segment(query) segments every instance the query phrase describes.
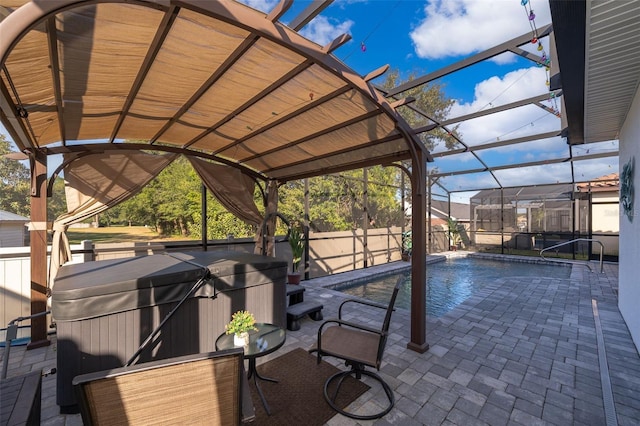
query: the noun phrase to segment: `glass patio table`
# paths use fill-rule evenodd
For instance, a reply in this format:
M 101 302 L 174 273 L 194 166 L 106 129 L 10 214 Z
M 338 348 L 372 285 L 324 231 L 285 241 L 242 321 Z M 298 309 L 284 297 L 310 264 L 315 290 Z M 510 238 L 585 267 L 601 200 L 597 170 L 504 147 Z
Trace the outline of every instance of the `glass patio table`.
M 250 380 L 252 377 L 266 412 L 270 415 L 270 409 L 257 380 L 257 379 L 278 383 L 277 379 L 261 376 L 256 369 L 256 359 L 272 353 L 284 345 L 286 337 L 286 333 L 285 329 L 276 325 L 267 323 L 258 323 L 255 325 L 258 330 L 249 332 L 249 344 L 243 347 L 244 351 L 244 358 L 249 361 L 249 366 L 247 376 Z M 235 348 L 234 341 L 234 335 L 222 333 L 216 340 L 216 350 L 221 350 Z

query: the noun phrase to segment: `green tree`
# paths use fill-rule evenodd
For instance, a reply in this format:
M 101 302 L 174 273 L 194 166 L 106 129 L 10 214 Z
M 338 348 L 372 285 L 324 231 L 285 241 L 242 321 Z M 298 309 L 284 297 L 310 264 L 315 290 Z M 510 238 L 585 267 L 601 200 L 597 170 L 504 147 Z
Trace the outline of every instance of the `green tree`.
M 30 212 L 30 171 L 22 162 L 6 158 L 5 154 L 12 152 L 10 142 L 6 139 L 4 135 L 0 134 L 0 209 L 24 216 L 29 216 Z
M 179 235 L 183 237 L 197 239 L 201 238 L 201 202 L 202 184 L 199 177 L 187 159 L 181 156 L 168 166 L 137 195 L 115 207 L 101 214 L 101 221 L 116 224 L 128 225 L 132 224 L 149 226 L 162 235 Z M 255 229 L 236 217 L 225 209 L 215 198 L 208 194 L 207 203 L 207 238 L 222 239 L 231 234 L 239 238 L 255 235 Z
M 409 97 L 415 98 L 415 102 L 406 106 L 400 107 L 398 110 L 399 114 L 414 128 L 430 124 L 434 121 L 440 123 L 446 119 L 454 102 L 452 99 L 445 97 L 442 84 L 431 83 L 418 86 L 403 92 L 396 97 L 397 99 Z M 455 148 L 458 144 L 455 136 L 461 137 L 457 132 L 458 126 L 454 126 L 447 131 L 439 126 L 430 131 L 418 134 L 419 139 L 424 143 L 428 150 L 434 150 L 438 141 L 443 141 L 446 148 L 451 149 Z M 388 73 L 382 87 L 388 90 L 401 84 L 415 80 L 416 76 L 412 74 L 405 80 L 400 82 L 400 74 L 398 70 L 394 70 Z M 414 110 L 416 109 L 425 114 L 429 117 L 425 118 L 423 114 Z
M 332 175 L 309 178 L 310 220 L 310 229 L 319 232 L 342 231 L 362 228 L 365 218 L 363 168 Z M 392 167 L 377 166 L 368 168 L 368 202 L 366 219 L 371 227 L 380 227 L 400 224 L 403 219 L 399 194 L 400 169 Z M 279 211 L 290 220 L 302 220 L 304 216 L 304 181 L 292 181 L 281 186 Z
M 393 101 L 402 98 L 411 97 L 415 98 L 415 102 L 398 108 L 398 112 L 406 121 L 414 129 L 435 123 L 441 123 L 447 119 L 455 101 L 445 96 L 443 84 L 433 83 L 420 85 L 399 94 L 390 100 Z M 446 129 L 439 126 L 427 132 L 418 133 L 417 136 L 429 151 L 434 151 L 439 144 L 445 149 L 450 150 L 461 147 L 458 141 L 463 136 L 458 132 L 459 125 L 454 125 Z M 402 84 L 415 80 L 415 74 L 410 74 L 406 80 L 401 81 L 399 70 L 392 70 L 386 77 L 382 87 L 388 90 Z M 438 171 L 437 167 L 429 167 L 429 173 L 432 174 Z M 405 164 L 410 171 L 412 164 Z M 404 194 L 408 200 L 408 194 Z
M 51 197 L 47 201 L 47 212 L 49 220 L 52 221 L 61 215 L 67 212 L 67 209 L 65 193 L 65 184 L 63 178 L 57 177 L 53 184 Z
M 212 196 L 208 193 L 207 204 L 207 238 L 212 239 L 225 239 L 228 235 L 232 235 L 236 238 L 254 237 L 256 230 L 254 227 L 246 223 L 229 212 Z M 193 221 L 190 226 L 190 234 L 195 238 L 201 238 L 201 216 L 199 210 L 198 213 L 194 214 Z
M 183 157 L 179 157 L 168 166 L 152 181 L 133 197 L 101 215 L 101 220 L 126 225 L 147 225 L 153 228 L 162 235 L 181 235 L 187 237 L 189 233 L 189 224 L 193 222 L 194 213 L 199 212 L 200 201 L 200 181 L 188 161 Z

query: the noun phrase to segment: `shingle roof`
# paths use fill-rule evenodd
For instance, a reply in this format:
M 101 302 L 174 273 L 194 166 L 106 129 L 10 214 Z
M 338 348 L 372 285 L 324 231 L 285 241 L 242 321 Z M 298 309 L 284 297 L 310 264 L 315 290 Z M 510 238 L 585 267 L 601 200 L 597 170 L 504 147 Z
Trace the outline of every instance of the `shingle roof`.
M 581 183 L 576 185 L 577 192 L 585 192 L 610 191 L 614 191 L 619 189 L 619 173 L 614 173 L 604 176 L 600 177 L 589 182 Z
M 7 222 L 29 222 L 30 219 L 13 213 L 2 210 L 0 210 L 0 221 Z
M 448 202 L 439 200 L 432 200 L 431 203 L 432 214 L 435 214 L 440 217 L 445 218 L 449 213 L 451 217 L 459 221 L 465 221 L 470 219 L 470 205 L 461 203 L 453 202 L 450 203 L 450 208 Z

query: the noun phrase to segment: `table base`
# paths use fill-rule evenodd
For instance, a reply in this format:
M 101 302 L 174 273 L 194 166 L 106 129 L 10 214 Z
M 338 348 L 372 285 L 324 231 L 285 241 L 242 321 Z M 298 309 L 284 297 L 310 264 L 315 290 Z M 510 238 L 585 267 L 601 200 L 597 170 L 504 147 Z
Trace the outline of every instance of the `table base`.
M 264 381 L 268 381 L 278 383 L 277 379 L 270 378 L 262 376 L 259 374 L 256 368 L 256 358 L 250 358 L 249 360 L 248 379 L 251 379 L 252 377 L 255 385 L 264 407 L 268 415 L 271 415 L 270 409 L 265 397 L 261 389 L 257 380 L 259 379 Z

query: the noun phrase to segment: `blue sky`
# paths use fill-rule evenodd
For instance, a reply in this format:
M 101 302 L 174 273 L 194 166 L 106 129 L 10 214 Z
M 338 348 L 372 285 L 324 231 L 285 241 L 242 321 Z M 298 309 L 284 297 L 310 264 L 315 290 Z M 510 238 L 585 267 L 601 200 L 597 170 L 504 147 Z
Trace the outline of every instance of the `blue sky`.
M 335 51 L 334 55 L 359 74 L 364 75 L 386 64 L 399 71 L 404 78 L 411 74 L 418 76 L 431 72 L 521 35 L 532 32 L 532 25 L 539 28 L 551 22 L 548 0 L 529 0 L 527 7 L 534 10 L 535 18 L 532 22 L 520 0 L 336 0 L 299 32 L 322 46 L 344 33 L 351 34 L 352 40 Z M 510 52 L 453 74 L 436 82 L 443 85 L 446 96 L 456 100 L 450 114 L 454 117 L 538 95 L 548 93 L 546 70 Z M 560 118 L 532 105 L 462 123 L 459 130 L 465 143 L 472 145 L 560 129 Z M 567 144 L 560 138 L 551 138 L 517 146 L 477 152 L 488 166 L 567 157 Z M 568 164 L 522 170 L 500 171 L 501 179 L 509 180 L 509 185 L 545 183 L 570 180 Z M 469 176 L 451 176 L 443 179 L 449 189 L 461 191 L 473 184 L 495 187 L 495 180 L 488 174 Z M 481 167 L 481 163 L 471 155 L 452 158 L 446 157 L 431 165 L 444 172 Z M 585 165 L 586 179 L 617 172 L 617 156 Z M 286 25 L 310 4 L 311 0 L 296 0 L 281 20 Z M 245 4 L 267 13 L 278 4 L 277 0 L 242 0 Z M 606 151 L 617 147 L 617 141 L 592 148 Z M 547 106 L 560 109 L 560 101 L 546 101 Z M 548 38 L 543 38 L 544 52 L 549 52 Z M 534 43 L 522 48 L 538 53 Z M 49 164 L 51 171 L 56 165 Z
M 548 0 L 529 0 L 526 9 L 519 0 L 336 0 L 299 32 L 322 46 L 344 33 L 349 33 L 353 39 L 333 53 L 361 76 L 387 63 L 405 78 L 410 74 L 423 75 L 527 33 L 551 23 Z M 455 101 L 450 116 L 455 117 L 539 95 L 548 94 L 548 71 L 512 53 L 507 53 L 454 73 L 436 82 L 442 84 L 446 95 Z M 461 123 L 459 128 L 463 141 L 470 146 L 557 130 L 561 128 L 560 118 L 535 106 L 528 106 Z M 568 154 L 567 142 L 558 136 L 513 146 L 477 152 L 482 162 L 491 166 L 566 158 Z M 570 163 L 563 163 L 494 172 L 505 186 L 540 184 L 571 181 Z M 467 188 L 496 187 L 495 179 L 488 173 L 447 177 L 442 180 L 449 190 L 462 191 Z M 582 162 L 575 179 L 586 180 L 617 172 L 617 156 L 602 160 Z M 481 168 L 483 164 L 470 154 L 442 158 L 428 165 L 442 172 Z M 593 145 L 589 148 L 575 147 L 573 155 L 617 150 L 617 141 Z M 281 21 L 287 23 L 307 7 L 310 2 L 298 0 Z M 277 1 L 265 0 L 245 0 L 246 4 L 263 11 L 271 10 Z M 539 55 L 549 52 L 549 37 L 541 39 L 544 51 L 538 51 L 535 43 L 521 47 Z M 561 103 L 558 99 L 542 103 L 561 112 Z M 457 198 L 463 202 L 471 194 L 460 192 Z M 536 17 L 529 19 L 531 9 Z M 444 148 L 436 147 L 435 152 Z

